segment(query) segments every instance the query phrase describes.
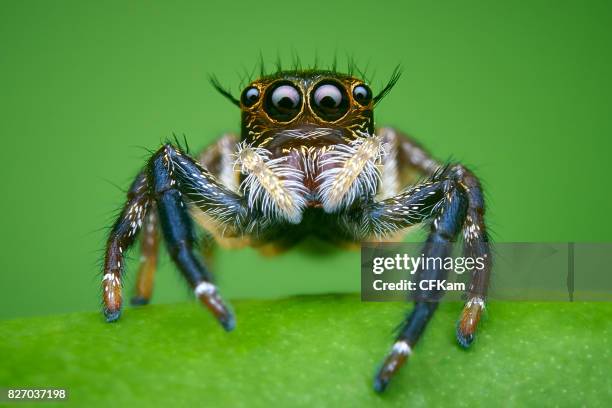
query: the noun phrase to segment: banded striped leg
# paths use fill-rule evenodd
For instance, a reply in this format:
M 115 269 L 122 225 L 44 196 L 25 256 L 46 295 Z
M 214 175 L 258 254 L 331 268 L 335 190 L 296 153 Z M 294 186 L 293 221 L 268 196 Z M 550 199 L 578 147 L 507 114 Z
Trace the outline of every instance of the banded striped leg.
M 148 213 L 144 223 L 140 238 L 141 250 L 140 263 L 134 297 L 130 300 L 132 305 L 141 305 L 148 304 L 152 294 L 155 272 L 157 267 L 159 240 L 159 222 L 156 209 L 153 204 L 151 209 Z M 198 156 L 198 162 L 221 182 L 225 186 L 231 190 L 237 190 L 237 179 L 233 167 L 233 155 L 236 149 L 237 137 L 231 134 L 226 134 L 215 143 L 204 149 Z M 215 240 L 206 231 L 199 245 L 206 264 L 211 265 L 214 257 Z
M 430 155 L 424 148 L 404 134 L 392 128 L 387 127 L 379 128 L 377 132 L 386 147 L 386 154 L 383 161 L 381 176 L 381 196 L 384 198 L 389 198 L 400 192 L 405 186 L 413 184 L 421 176 L 433 176 L 436 171 L 441 167 L 441 164 Z
M 459 165 L 452 168 L 455 176 L 463 188 L 468 199 L 468 205 L 466 217 L 463 228 L 464 248 L 464 255 L 475 259 L 479 258 L 483 259 L 484 268 L 471 271 L 471 276 L 466 293 L 467 300 L 457 325 L 456 334 L 458 342 L 461 346 L 466 348 L 470 346 L 474 340 L 477 327 L 484 309 L 489 283 L 492 264 L 492 258 L 484 219 L 485 209 L 483 194 L 478 179 L 468 170 Z
M 242 198 L 219 183 L 212 175 L 193 160 L 170 145 L 164 145 L 150 161 L 150 170 L 153 180 L 153 190 L 158 208 L 162 232 L 170 255 L 194 291 L 195 295 L 213 314 L 225 329 L 229 331 L 235 327 L 235 318 L 220 296 L 210 273 L 195 250 L 195 236 L 193 226 L 184 196 L 204 212 L 222 223 L 237 225 L 244 219 L 245 209 Z
M 114 322 L 120 317 L 122 305 L 122 277 L 125 263 L 124 254 L 133 244 L 147 212 L 150 203 L 148 178 L 145 172 L 141 172 L 134 181 L 127 194 L 127 201 L 119 217 L 112 228 L 106 246 L 102 284 L 103 296 L 103 311 L 107 322 Z
M 150 208 L 145 217 L 140 237 L 140 245 L 141 253 L 140 262 L 135 289 L 135 293 L 131 300 L 131 305 L 143 305 L 148 304 L 151 298 L 154 284 L 154 276 L 157 268 L 159 240 L 157 209 L 155 204 L 151 204 Z
M 192 159 L 170 145 L 165 145 L 153 155 L 144 171 L 137 177 L 128 194 L 128 201 L 114 226 L 108 239 L 104 267 L 103 289 L 104 293 L 104 312 L 108 322 L 119 319 L 121 308 L 121 277 L 123 269 L 125 251 L 132 245 L 149 211 L 153 212 L 152 203 L 156 208 L 163 236 L 171 256 L 193 289 L 196 296 L 215 316 L 227 331 L 234 327 L 234 319 L 232 313 L 222 300 L 210 274 L 194 250 L 194 230 L 184 197 L 214 220 L 226 228 L 240 227 L 246 218 L 246 208 L 242 197 L 222 185 L 211 173 L 204 169 Z
M 463 227 L 464 251 L 465 256 L 475 258 L 483 258 L 485 267 L 481 270 L 473 270 L 466 294 L 466 303 L 458 321 L 456 333 L 458 343 L 464 347 L 468 347 L 473 342 L 478 323 L 484 308 L 490 277 L 492 261 L 486 228 L 484 220 L 485 208 L 482 189 L 478 180 L 471 172 L 461 165 L 455 165 L 450 168 L 449 176 L 455 179 L 465 192 L 468 200 L 468 205 L 466 217 Z M 390 149 L 389 155 L 384 159 L 382 177 L 382 186 L 398 184 L 393 181 L 399 179 L 399 185 L 405 185 L 410 182 L 411 170 L 417 170 L 421 175 L 430 176 L 441 166 L 425 149 L 406 135 L 392 128 L 381 128 L 378 132 Z
M 148 304 L 151 298 L 154 284 L 154 277 L 157 267 L 159 244 L 159 222 L 157 214 L 157 209 L 153 203 L 144 220 L 140 238 L 140 245 L 141 255 L 134 295 L 131 300 L 131 305 L 143 305 Z M 232 190 L 236 190 L 237 180 L 233 167 L 233 156 L 235 149 L 237 137 L 231 134 L 226 134 L 215 143 L 209 146 L 198 155 L 198 162 L 212 174 L 220 180 L 222 184 Z M 214 238 L 206 232 L 200 244 L 205 261 L 210 265 L 213 259 L 215 244 Z
M 468 201 L 458 183 L 448 177 L 443 173 L 440 180 L 419 185 L 397 196 L 374 205 L 369 215 L 371 225 L 375 226 L 377 233 L 384 233 L 383 229 L 403 228 L 425 220 L 433 216 L 431 223 L 431 231 L 423 251 L 425 258 L 434 257 L 444 258 L 450 255 L 452 246 L 463 224 Z M 416 291 L 415 307 L 402 325 L 393 347 L 376 374 L 374 381 L 374 387 L 377 392 L 383 392 L 391 379 L 406 361 L 438 306 L 438 301 L 443 294 L 441 290 L 432 289 Z M 440 264 L 435 264 L 432 268 L 419 270 L 417 276 L 418 280 L 441 280 L 446 278 L 447 272 Z

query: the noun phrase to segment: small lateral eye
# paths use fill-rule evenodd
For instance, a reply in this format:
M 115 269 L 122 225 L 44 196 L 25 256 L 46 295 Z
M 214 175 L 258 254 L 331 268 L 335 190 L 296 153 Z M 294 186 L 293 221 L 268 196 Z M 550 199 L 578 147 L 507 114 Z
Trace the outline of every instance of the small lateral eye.
M 311 105 L 316 114 L 323 119 L 328 120 L 336 120 L 342 117 L 348 110 L 348 98 L 344 87 L 334 81 L 324 81 L 316 86 L 311 95 Z
M 360 104 L 365 105 L 369 104 L 372 99 L 372 93 L 370 89 L 365 85 L 358 85 L 354 87 L 353 92 L 353 96 L 356 101 Z
M 276 120 L 283 121 L 288 121 L 294 118 L 299 112 L 301 108 L 302 96 L 299 90 L 290 82 L 280 82 L 273 86 L 270 90 L 266 92 L 266 99 L 265 108 L 270 117 Z
M 241 101 L 243 105 L 249 107 L 253 105 L 258 101 L 260 96 L 260 92 L 258 88 L 257 88 L 253 86 L 246 88 L 243 92 L 241 97 Z

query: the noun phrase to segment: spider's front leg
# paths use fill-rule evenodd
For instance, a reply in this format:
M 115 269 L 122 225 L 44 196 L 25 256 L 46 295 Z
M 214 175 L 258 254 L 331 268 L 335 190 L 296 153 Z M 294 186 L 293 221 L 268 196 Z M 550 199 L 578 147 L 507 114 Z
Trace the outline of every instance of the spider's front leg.
M 456 335 L 458 343 L 463 347 L 468 348 L 473 341 L 478 323 L 485 303 L 489 282 L 492 262 L 487 231 L 484 219 L 485 211 L 484 197 L 480 183 L 476 176 L 462 165 L 458 164 L 448 168 L 447 176 L 455 181 L 464 192 L 467 202 L 466 216 L 462 226 L 464 242 L 464 253 L 467 257 L 483 259 L 484 268 L 472 271 L 466 294 L 466 302 L 457 325 Z M 380 135 L 389 148 L 388 154 L 384 159 L 382 175 L 382 197 L 387 198 L 397 193 L 397 186 L 411 182 L 411 173 L 415 172 L 423 176 L 434 177 L 437 170 L 443 166 L 425 149 L 414 140 L 405 134 L 393 128 L 387 127 L 379 130 Z M 384 188 L 390 185 L 396 188 Z
M 118 218 L 111 230 L 106 245 L 102 286 L 103 294 L 104 313 L 107 321 L 111 322 L 117 320 L 120 316 L 122 304 L 122 273 L 124 269 L 124 261 L 125 252 L 133 245 L 151 204 L 151 199 L 149 191 L 149 182 L 146 172 L 142 171 L 137 176 L 127 193 L 127 201 Z
M 468 292 L 468 299 L 457 328 L 457 339 L 462 346 L 467 347 L 472 341 L 484 303 L 490 270 L 490 258 L 484 223 L 484 205 L 478 180 L 460 164 L 444 169 L 433 175 L 431 179 L 391 198 L 373 203 L 363 211 L 352 214 L 353 219 L 349 219 L 349 225 L 359 225 L 360 234 L 384 235 L 426 221 L 430 221 L 430 233 L 423 251 L 424 258 L 444 258 L 450 255 L 453 243 L 462 229 L 464 233 L 466 256 L 484 258 L 485 269 L 474 271 Z M 376 374 L 374 388 L 380 392 L 384 390 L 391 379 L 405 362 L 424 331 L 427 324 L 436 310 L 443 291 L 434 289 L 415 292 L 415 307 L 403 322 L 391 351 Z M 431 280 L 438 281 L 446 278 L 447 272 L 439 263 L 434 263 L 433 267 L 417 270 L 417 280 Z
M 134 193 L 128 194 L 128 202 L 111 232 L 107 245 L 103 283 L 104 291 L 105 314 L 108 322 L 119 319 L 121 304 L 121 277 L 124 262 L 123 253 L 131 246 L 151 204 L 155 203 L 163 237 L 171 256 L 194 291 L 199 300 L 214 314 L 226 330 L 231 330 L 235 324 L 233 315 L 219 295 L 216 287 L 212 282 L 212 276 L 194 249 L 195 234 L 185 198 L 222 225 L 239 227 L 245 218 L 247 210 L 241 196 L 228 189 L 192 159 L 172 146 L 167 144 L 157 151 L 149 161 L 145 170 L 137 179 L 135 183 Z
M 140 235 L 140 260 L 134 294 L 131 300 L 131 305 L 144 305 L 148 304 L 152 296 L 155 274 L 157 266 L 160 235 L 158 213 L 154 201 L 143 220 Z M 232 134 L 225 134 L 215 143 L 204 149 L 197 157 L 197 162 L 212 174 L 224 186 L 233 191 L 237 191 L 237 178 L 233 168 L 234 164 L 233 158 L 238 138 Z M 216 241 L 209 231 L 205 231 L 199 245 L 206 265 L 211 268 L 214 257 Z

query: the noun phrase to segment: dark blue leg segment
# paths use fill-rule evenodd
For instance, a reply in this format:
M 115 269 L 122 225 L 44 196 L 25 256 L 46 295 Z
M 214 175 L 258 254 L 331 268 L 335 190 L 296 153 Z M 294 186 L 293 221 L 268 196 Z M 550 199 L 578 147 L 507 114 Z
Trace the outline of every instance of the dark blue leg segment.
M 162 233 L 170 255 L 194 291 L 196 296 L 213 314 L 224 328 L 229 331 L 235 327 L 235 318 L 230 309 L 225 305 L 212 281 L 212 277 L 194 249 L 195 235 L 192 221 L 182 194 L 179 190 L 177 181 L 171 176 L 170 171 L 172 164 L 168 162 L 170 152 L 166 151 L 169 147 L 164 147 L 162 153 L 155 156 L 150 163 L 150 176 L 153 181 L 153 188 L 158 210 Z
M 415 306 L 401 327 L 395 343 L 377 373 L 374 380 L 374 389 L 378 392 L 384 391 L 391 379 L 398 371 L 408 358 L 438 306 L 438 302 L 443 295 L 443 291 L 438 289 L 424 290 L 419 289 L 415 294 Z M 462 227 L 467 205 L 467 201 L 463 191 L 450 179 L 439 185 L 443 193 L 443 198 L 436 206 L 434 210 L 434 217 L 431 223 L 431 231 L 423 251 L 425 259 L 438 257 L 445 258 L 451 254 L 452 246 L 455 239 Z M 433 262 L 431 267 L 417 271 L 417 278 L 419 282 L 425 280 L 442 280 L 446 278 L 447 272 L 440 263 Z
M 472 344 L 481 315 L 484 309 L 492 265 L 491 252 L 484 219 L 485 209 L 484 199 L 480 182 L 472 172 L 460 164 L 444 167 L 412 139 L 393 128 L 386 128 L 381 131 L 387 142 L 397 147 L 396 160 L 399 173 L 407 168 L 417 169 L 422 175 L 432 177 L 430 182 L 420 184 L 391 198 L 372 205 L 373 211 L 363 217 L 355 217 L 353 222 L 365 220 L 360 229 L 366 233 L 371 232 L 381 235 L 418 223 L 429 218 L 429 214 L 435 216 L 436 211 L 431 211 L 432 199 L 441 203 L 437 183 L 450 181 L 463 197 L 460 201 L 465 209 L 443 209 L 448 203 L 442 205 L 443 212 L 439 214 L 438 224 L 432 224 L 432 234 L 426 245 L 426 249 L 432 255 L 436 250 L 443 254 L 446 250 L 444 243 L 451 243 L 461 229 L 464 242 L 464 256 L 483 260 L 484 268 L 471 270 L 471 277 L 466 293 L 467 300 L 456 328 L 457 341 L 463 347 L 468 347 Z M 374 386 L 377 391 L 384 390 L 392 376 L 407 359 L 412 349 L 425 329 L 427 323 L 437 309 L 437 302 L 427 299 L 437 299 L 441 294 L 425 291 L 418 294 L 413 311 L 404 322 L 396 343 L 377 375 Z M 444 276 L 444 271 L 423 270 L 420 279 L 434 279 Z M 444 214 L 455 214 L 458 218 L 449 217 L 444 220 Z M 432 243 L 438 246 L 437 250 L 431 247 Z
M 198 207 L 224 228 L 240 230 L 249 218 L 244 198 L 219 182 L 209 171 L 203 168 L 192 158 L 167 143 L 153 155 L 145 168 L 136 178 L 127 194 L 127 201 L 112 229 L 106 245 L 102 285 L 105 317 L 110 323 L 120 317 L 122 302 L 122 290 L 121 283 L 126 253 L 134 243 L 148 215 L 153 218 L 152 222 L 156 225 L 157 219 L 150 213 L 156 210 L 164 239 L 171 256 L 194 291 L 196 296 L 215 316 L 227 331 L 236 326 L 233 314 L 222 300 L 208 270 L 194 249 L 195 235 L 186 200 Z M 156 238 L 157 231 L 151 230 L 149 236 L 142 237 L 151 241 L 142 254 L 151 262 L 145 262 L 146 273 L 139 278 L 140 287 L 137 292 L 136 303 L 146 303 L 150 295 L 154 269 L 157 249 Z

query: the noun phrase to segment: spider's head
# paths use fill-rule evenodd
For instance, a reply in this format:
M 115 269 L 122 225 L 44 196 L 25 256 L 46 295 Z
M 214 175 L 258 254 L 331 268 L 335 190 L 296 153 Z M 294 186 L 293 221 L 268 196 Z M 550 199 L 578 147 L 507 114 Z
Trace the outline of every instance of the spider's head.
M 399 70 L 395 72 L 392 78 L 379 94 L 374 96 L 368 85 L 363 80 L 353 76 L 325 70 L 295 70 L 281 72 L 260 78 L 250 83 L 242 92 L 239 101 L 218 86 L 218 89 L 240 107 L 242 114 L 242 139 L 250 145 L 264 147 L 271 150 L 304 146 L 321 146 L 345 143 L 365 134 L 373 134 L 374 130 L 373 110 L 375 105 L 393 86 L 399 77 Z

